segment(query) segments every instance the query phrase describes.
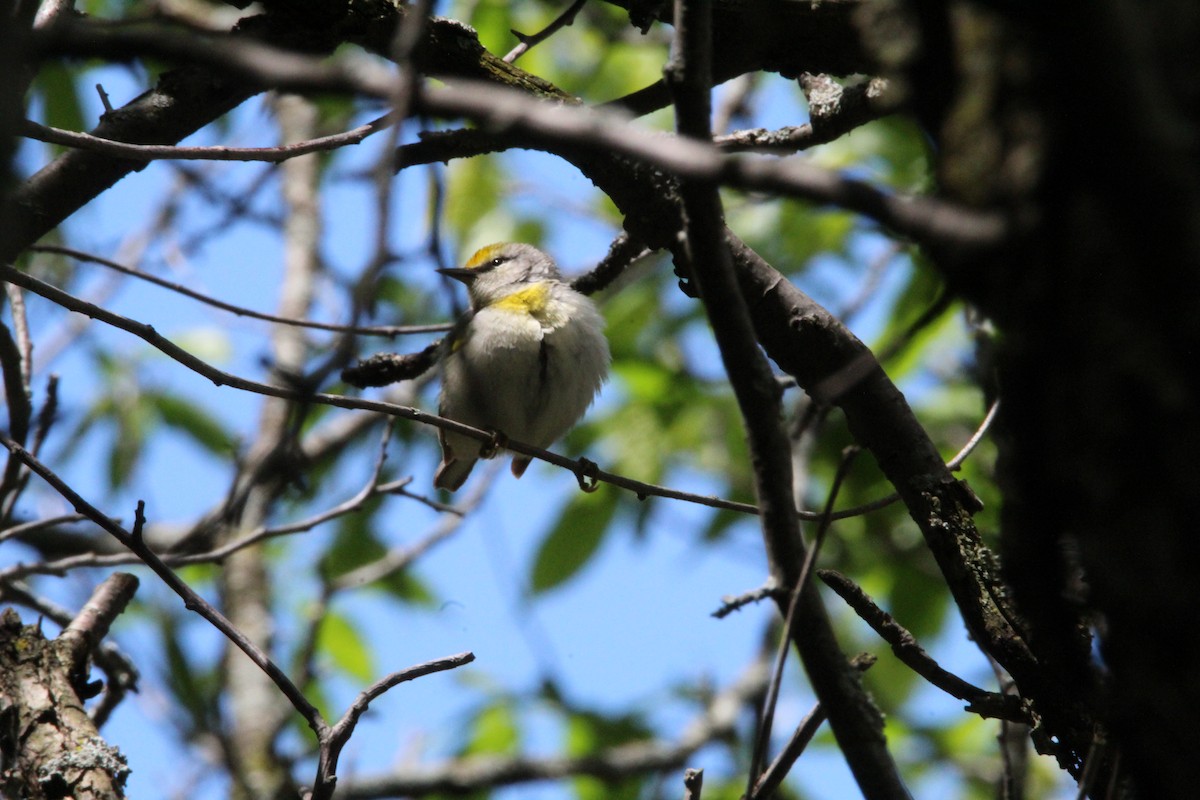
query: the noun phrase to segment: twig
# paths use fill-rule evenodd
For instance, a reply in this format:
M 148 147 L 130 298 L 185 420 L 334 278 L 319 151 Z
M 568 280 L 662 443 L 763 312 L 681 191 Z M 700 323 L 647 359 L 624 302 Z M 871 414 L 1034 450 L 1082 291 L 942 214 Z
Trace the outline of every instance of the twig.
M 478 481 L 459 506 L 444 509 L 445 513 L 430 531 L 410 546 L 393 549 L 374 561 L 364 564 L 338 576 L 330 582 L 329 590 L 333 592 L 352 587 L 367 585 L 384 579 L 404 569 L 436 545 L 453 535 L 460 527 L 467 514 L 481 503 L 486 496 L 492 482 L 493 472 L 487 480 Z
M 719 138 L 718 134 L 726 132 L 734 117 L 740 115 L 745 116 L 751 112 L 749 101 L 760 82 L 758 74 L 751 72 L 740 75 L 725 85 L 719 104 L 713 112 L 713 118 L 711 126 L 714 141 Z
M 32 415 L 32 405 L 28 375 L 30 370 L 29 355 L 31 348 L 24 319 L 23 304 L 12 306 L 14 322 L 17 332 L 16 339 L 8 326 L 0 321 L 0 374 L 3 380 L 4 396 L 8 411 L 9 435 L 25 444 Z M 10 455 L 5 466 L 0 484 L 0 507 L 4 512 L 2 519 L 7 519 L 7 514 L 15 504 L 21 487 L 21 472 L 19 462 Z M 5 286 L 10 298 L 20 298 L 20 293 L 15 287 Z
M 21 358 L 21 369 L 22 381 L 27 390 L 31 385 L 33 369 L 33 346 L 29 328 L 26 309 L 22 293 L 14 286 L 6 285 L 5 289 L 10 305 L 14 332 Z
M 818 574 L 874 631 L 890 645 L 893 652 L 899 660 L 931 684 L 954 697 L 969 702 L 967 709 L 982 716 L 1024 723 L 1030 723 L 1029 713 L 1022 700 L 1016 696 L 990 692 L 974 685 L 943 669 L 918 643 L 911 633 L 877 605 L 864 591 L 845 576 L 833 570 L 821 570 Z
M 203 361 L 159 334 L 153 327 L 130 319 L 80 299 L 7 265 L 0 265 L 0 278 L 24 287 L 70 310 L 99 320 L 139 337 L 165 354 L 219 386 L 226 386 L 268 396 L 323 404 L 346 409 L 372 411 L 406 419 L 462 434 L 482 442 L 493 440 L 492 433 L 410 407 L 379 401 L 313 392 L 255 382 L 220 370 Z M 683 500 L 701 505 L 753 514 L 758 510 L 752 505 L 684 492 L 641 482 L 597 469 L 594 476 L 599 480 L 633 492 L 641 498 L 652 496 Z M 508 450 L 539 459 L 574 472 L 578 469 L 578 461 L 510 439 L 506 445 Z
M 763 701 L 763 710 L 749 769 L 748 794 L 752 793 L 769 746 L 774 717 L 790 642 L 801 634 L 795 629 L 796 615 L 800 600 L 810 577 L 814 563 L 823 543 L 831 518 L 832 508 L 851 466 L 860 449 L 854 445 L 844 450 L 832 485 L 827 496 L 824 515 L 818 527 L 814 541 L 807 553 L 795 585 L 792 589 L 786 611 L 783 629 L 776 655 L 772 678 Z
M 253 381 L 215 368 L 158 334 L 153 327 L 122 316 L 49 285 L 8 265 L 0 265 L 0 279 L 19 285 L 70 310 L 104 322 L 139 337 L 175 360 L 216 384 L 267 396 L 318 403 L 346 409 L 370 411 L 406 419 L 462 434 L 482 442 L 491 441 L 492 433 L 410 407 L 384 402 L 323 393 L 313 393 Z M 634 493 L 641 499 L 651 496 L 688 502 L 704 506 L 756 515 L 759 510 L 755 505 L 681 491 L 635 480 L 597 468 L 594 474 L 597 480 Z M 506 447 L 511 451 L 542 460 L 573 472 L 578 468 L 578 461 L 514 440 L 508 440 Z M 834 514 L 830 518 L 837 520 L 883 507 L 895 501 L 895 495 Z M 818 512 L 798 511 L 801 519 L 816 520 L 822 518 Z
M 362 715 L 367 711 L 369 704 L 387 691 L 402 683 L 435 673 L 457 668 L 475 661 L 474 653 L 464 652 L 456 655 L 430 661 L 388 675 L 361 692 L 339 721 L 333 725 L 321 743 L 316 784 L 311 795 L 314 800 L 322 800 L 332 797 L 336 780 L 336 770 L 341 751 L 349 739 Z
M 760 777 L 746 796 L 746 800 L 755 800 L 772 797 L 775 792 L 827 717 L 819 701 L 802 720 L 780 752 Z M 862 673 L 875 664 L 877 660 L 875 656 L 862 652 L 851 660 L 852 665 Z
M 632 262 L 649 252 L 644 243 L 632 237 L 626 232 L 621 232 L 610 245 L 608 252 L 595 268 L 572 281 L 572 288 L 586 295 L 591 295 L 606 288 L 614 282 Z
M 723 618 L 748 605 L 760 602 L 765 599 L 773 598 L 780 589 L 773 579 L 768 579 L 767 583 L 758 588 L 737 596 L 728 596 L 722 597 L 722 606 L 712 613 L 712 616 L 719 619 Z
M 534 758 L 519 756 L 473 756 L 427 767 L 407 768 L 395 774 L 357 780 L 338 786 L 338 797 L 350 800 L 385 797 L 421 797 L 433 794 L 464 795 L 530 781 L 559 779 L 586 775 L 612 781 L 643 773 L 658 773 L 681 768 L 701 748 L 710 743 L 724 740 L 736 731 L 748 704 L 763 691 L 769 670 L 761 661 L 755 661 L 734 683 L 717 694 L 674 742 L 644 741 L 608 747 L 586 755 Z
M 503 61 L 507 63 L 513 63 L 522 55 L 530 49 L 548 38 L 562 28 L 571 25 L 575 18 L 586 2 L 586 0 L 575 0 L 571 6 L 542 30 L 537 33 L 530 35 L 523 34 L 515 30 L 510 31 L 519 39 L 519 44 L 503 57 Z
M 53 424 L 57 420 L 58 400 L 58 390 L 59 378 L 57 374 L 51 373 L 48 377 L 46 383 L 46 397 L 39 412 L 30 449 L 37 456 Z
M 220 146 L 190 146 L 133 144 L 106 139 L 85 133 L 69 131 L 40 124 L 27 119 L 20 123 L 20 135 L 39 141 L 103 153 L 117 157 L 140 161 L 161 160 L 165 159 L 280 163 L 305 154 L 327 151 L 361 143 L 366 137 L 394 126 L 394 115 L 388 114 L 345 132 L 281 146 L 247 148 Z
M 0 542 L 26 534 L 36 532 L 45 528 L 77 522 L 88 518 L 82 514 L 67 514 L 28 522 L 12 526 L 0 532 Z
M 989 408 L 987 413 L 975 432 L 959 451 L 947 464 L 948 469 L 952 471 L 958 470 L 968 457 L 978 446 L 995 420 L 997 414 L 1000 407 L 1000 399 L 996 399 Z
M 275 684 L 319 737 L 325 725 L 318 711 L 282 671 L 251 641 L 238 630 L 214 607 L 198 594 L 145 545 L 140 533 L 144 519 L 143 504 L 139 503 L 133 532 L 127 531 L 86 501 L 57 475 L 16 442 L 6 437 L 0 437 L 0 442 L 29 468 L 49 484 L 80 513 L 84 515 L 119 541 L 155 572 L 185 602 L 185 607 L 203 617 L 251 659 Z
M 451 669 L 471 661 L 475 657 L 469 653 L 429 662 L 388 676 L 365 691 L 341 720 L 333 727 L 329 726 L 319 711 L 277 665 L 218 611 L 198 594 L 145 545 L 141 533 L 145 521 L 144 504 L 139 501 L 133 531 L 126 531 L 88 503 L 56 474 L 11 439 L 0 437 L 0 442 L 36 474 L 48 483 L 79 511 L 132 551 L 164 581 L 185 602 L 185 607 L 203 617 L 252 660 L 271 680 L 315 733 L 321 746 L 322 766 L 318 788 L 328 790 L 314 793 L 314 797 L 327 797 L 331 795 L 337 757 L 358 719 L 371 701 L 395 685 L 433 672 Z M 336 733 L 336 747 L 330 746 Z
M 53 245 L 36 245 L 29 248 L 30 251 L 64 255 L 80 261 L 94 263 L 159 286 L 208 305 L 237 315 L 284 325 L 335 332 L 363 335 L 394 337 L 398 335 L 419 333 L 442 332 L 450 329 L 451 324 L 440 324 L 401 326 L 368 326 L 346 325 L 283 317 L 242 307 L 213 298 L 182 285 L 99 256 L 68 247 Z

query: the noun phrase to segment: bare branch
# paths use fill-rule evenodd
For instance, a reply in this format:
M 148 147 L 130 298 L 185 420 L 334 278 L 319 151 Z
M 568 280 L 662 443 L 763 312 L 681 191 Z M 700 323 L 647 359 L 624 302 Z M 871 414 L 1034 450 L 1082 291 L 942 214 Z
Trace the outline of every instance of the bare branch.
M 58 637 L 63 642 L 72 661 L 72 667 L 76 674 L 82 673 L 87 659 L 107 634 L 111 624 L 124 610 L 133 597 L 138 587 L 138 579 L 129 573 L 114 573 L 98 585 L 85 605 Z
M 394 775 L 348 781 L 338 787 L 338 797 L 350 800 L 399 796 L 418 796 L 436 793 L 462 794 L 520 783 L 553 780 L 583 775 L 613 780 L 633 775 L 679 769 L 703 746 L 733 735 L 748 704 L 761 695 L 768 677 L 768 667 L 757 660 L 731 685 L 712 698 L 701 715 L 690 723 L 681 737 L 673 742 L 646 741 L 606 748 L 587 755 L 543 758 L 474 756 L 428 767 L 408 767 Z
M 795 629 L 797 609 L 801 598 L 812 573 L 812 569 L 830 524 L 832 509 L 851 465 L 859 452 L 859 447 L 851 446 L 844 451 L 827 497 L 824 514 L 820 523 L 813 543 L 807 553 L 795 585 L 791 590 L 785 612 L 783 630 L 776 654 L 772 678 L 763 702 L 759 726 L 748 772 L 749 777 L 748 794 L 752 794 L 756 782 L 759 778 L 759 770 L 766 757 L 770 742 L 775 712 L 790 642 L 803 634 Z
M 771 130 L 761 128 L 736 131 L 727 135 L 714 137 L 713 144 L 725 152 L 769 152 L 779 154 L 792 153 L 833 141 L 858 127 L 892 113 L 894 105 L 887 96 L 887 82 L 877 78 L 844 87 L 831 81 L 828 77 L 805 74 L 800 79 L 810 98 L 810 123 Z M 814 88 L 819 85 L 824 86 L 824 91 L 819 102 L 813 103 Z
M 142 161 L 166 159 L 279 163 L 309 153 L 329 151 L 360 143 L 368 137 L 393 126 L 394 118 L 390 113 L 348 131 L 305 141 L 269 147 L 246 148 L 221 146 L 194 147 L 170 145 L 134 144 L 107 139 L 87 133 L 69 131 L 44 125 L 27 119 L 21 123 L 20 134 L 30 139 L 104 154 L 120 158 Z
M 573 4 L 542 30 L 537 33 L 530 35 L 520 33 L 515 30 L 511 31 L 519 40 L 519 44 L 502 58 L 507 63 L 513 63 L 528 50 L 547 39 L 559 30 L 572 24 L 575 18 L 586 2 L 586 0 L 574 0 Z
M 551 105 L 514 90 L 464 79 L 451 89 L 426 89 L 414 97 L 413 110 L 425 113 L 467 117 L 487 127 L 492 134 L 519 133 L 551 150 L 582 146 L 596 153 L 619 154 L 638 159 L 681 178 L 754 191 L 767 191 L 834 205 L 866 215 L 897 232 L 925 242 L 973 247 L 992 245 L 1007 231 L 1007 221 L 1000 215 L 975 211 L 929 197 L 901 197 L 804 162 L 723 155 L 708 141 L 689 141 L 631 129 L 625 116 L 566 105 Z M 388 99 L 394 90 L 394 77 L 385 69 L 372 64 L 339 60 L 327 62 L 254 42 L 225 40 L 138 29 L 104 29 L 78 23 L 59 27 L 47 45 L 69 46 L 79 51 L 105 52 L 118 46 L 135 52 L 156 53 L 185 58 L 286 90 L 347 92 Z
M 930 683 L 954 697 L 969 702 L 968 709 L 983 716 L 1024 723 L 1030 722 L 1029 712 L 1020 697 L 990 692 L 975 686 L 940 667 L 917 642 L 911 634 L 886 612 L 879 608 L 865 592 L 846 577 L 833 570 L 820 570 L 818 574 L 865 621 L 890 645 L 897 658 Z
M 331 728 L 328 735 L 321 743 L 317 782 L 311 796 L 313 800 L 325 800 L 332 797 L 337 780 L 336 771 L 341 751 L 348 741 L 362 715 L 367 711 L 369 704 L 390 689 L 402 683 L 435 673 L 452 669 L 471 663 L 475 658 L 473 653 L 465 652 L 459 654 L 423 663 L 388 675 L 361 692 L 339 721 Z
M 802 720 L 780 752 L 754 784 L 746 796 L 746 800 L 755 800 L 772 797 L 787 775 L 827 717 L 819 701 Z M 878 659 L 869 654 L 862 653 L 851 659 L 852 665 L 860 671 L 865 671 L 874 665 Z
M 787 633 L 795 643 L 813 689 L 828 710 L 834 734 L 864 797 L 875 799 L 909 797 L 883 737 L 883 720 L 841 652 L 818 594 L 810 583 L 801 582 L 807 557 L 792 496 L 792 469 L 790 448 L 781 423 L 779 389 L 756 339 L 754 326 L 733 269 L 729 245 L 725 239 L 723 213 L 716 185 L 684 178 L 679 187 L 684 211 L 687 263 L 712 327 L 746 430 L 761 516 L 762 530 L 771 573 L 781 586 L 797 593 L 795 601 L 779 609 L 786 616 L 793 605 L 798 613 L 796 626 L 789 619 Z M 711 6 L 675 0 L 676 43 L 664 76 L 674 95 L 677 130 L 681 136 L 710 142 Z M 683 137 L 677 144 L 694 144 Z
M 237 315 L 288 326 L 360 335 L 393 337 L 405 334 L 440 332 L 448 330 L 452 327 L 450 323 L 406 326 L 363 326 L 326 323 L 306 319 L 280 316 L 245 308 L 216 299 L 182 285 L 100 256 L 84 252 L 74 248 L 56 245 L 36 245 L 29 248 L 30 251 L 64 255 L 80 261 L 94 263 L 159 286 L 205 304 Z
M 181 579 L 132 532 L 127 531 L 86 501 L 57 475 L 13 440 L 3 437 L 0 441 L 12 453 L 67 500 L 78 511 L 118 540 L 156 573 L 184 602 L 185 606 L 205 619 L 241 650 L 270 677 L 319 737 L 327 725 L 318 711 L 282 671 L 256 646 L 239 631 L 215 608 Z M 143 519 L 140 503 L 138 517 Z

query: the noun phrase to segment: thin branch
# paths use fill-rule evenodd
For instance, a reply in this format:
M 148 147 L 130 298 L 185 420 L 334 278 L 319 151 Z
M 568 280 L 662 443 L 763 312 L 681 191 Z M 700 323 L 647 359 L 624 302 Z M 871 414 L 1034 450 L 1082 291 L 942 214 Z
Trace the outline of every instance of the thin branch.
M 800 600 L 811 575 L 813 566 L 821 548 L 831 520 L 832 508 L 847 476 L 851 465 L 859 452 L 859 447 L 851 446 L 844 450 L 827 497 L 823 516 L 819 524 L 813 544 L 808 550 L 798 578 L 790 594 L 771 681 L 764 699 L 759 728 L 748 772 L 749 778 L 748 794 L 752 793 L 759 774 L 759 768 L 765 759 L 769 746 L 775 712 L 790 642 L 802 634 L 795 629 L 796 615 Z
M 857 212 L 896 232 L 926 243 L 979 247 L 991 245 L 1005 235 L 1007 223 L 1001 215 L 967 209 L 932 197 L 894 195 L 871 185 L 803 161 L 722 153 L 710 143 L 646 132 L 631 126 L 623 117 L 567 105 L 550 105 L 514 91 L 464 82 L 451 90 L 430 90 L 420 97 L 426 112 L 466 116 L 485 126 L 492 135 L 521 134 L 520 143 L 553 152 L 584 146 L 596 152 L 622 155 L 643 161 L 681 179 L 796 197 Z
M 34 140 L 101 153 L 119 158 L 141 161 L 149 161 L 166 159 L 279 163 L 309 153 L 329 151 L 360 143 L 372 134 L 388 129 L 395 124 L 394 115 L 388 114 L 345 132 L 291 144 L 268 147 L 186 146 L 124 143 L 84 133 L 69 131 L 40 124 L 27 119 L 20 123 L 19 134 Z
M 515 30 L 510 31 L 519 39 L 519 44 L 503 57 L 503 61 L 507 63 L 513 63 L 528 50 L 547 39 L 559 30 L 572 24 L 576 16 L 585 4 L 587 0 L 574 0 L 573 4 L 542 30 L 537 33 L 530 35 L 522 34 Z
M 591 295 L 608 287 L 635 261 L 650 251 L 644 244 L 623 231 L 610 245 L 608 252 L 595 268 L 575 279 L 572 283 L 572 288 L 586 295 Z
M 989 408 L 987 413 L 975 432 L 959 451 L 947 464 L 947 468 L 951 471 L 957 471 L 970 455 L 980 444 L 995 420 L 1000 407 L 1000 399 L 995 399 Z
M 146 546 L 140 534 L 144 521 L 143 504 L 139 503 L 133 532 L 127 531 L 85 500 L 56 474 L 17 443 L 6 437 L 0 437 L 0 443 L 60 494 L 78 511 L 118 540 L 156 573 L 184 602 L 186 608 L 199 614 L 249 657 L 275 684 L 318 736 L 322 735 L 327 726 L 320 713 L 273 661 L 229 622 L 224 615 L 197 593 Z
M 14 333 L 20 354 L 22 382 L 28 391 L 31 384 L 33 369 L 33 347 L 23 295 L 15 286 L 6 286 L 6 294 L 10 304 Z
M 234 553 L 265 540 L 308 531 L 326 522 L 358 511 L 370 499 L 381 494 L 397 492 L 400 487 L 412 480 L 408 479 L 380 485 L 379 481 L 386 453 L 387 442 L 390 437 L 390 426 L 385 426 L 381 455 L 377 460 L 372 474 L 365 485 L 355 495 L 332 507 L 302 520 L 277 526 L 261 526 L 250 532 L 206 552 L 176 556 L 164 556 L 164 561 L 173 566 L 220 561 Z
M 86 516 L 79 514 L 66 514 L 14 525 L 0 532 L 0 542 L 27 534 L 37 532 L 43 529 L 85 520 Z
M 833 141 L 858 127 L 886 116 L 895 110 L 895 105 L 887 94 L 888 82 L 877 78 L 844 87 L 832 82 L 827 76 L 816 76 L 805 74 L 801 80 L 810 99 L 810 123 L 771 130 L 763 128 L 740 130 L 727 135 L 714 137 L 713 144 L 724 152 L 768 152 L 776 154 L 793 153 Z M 834 86 L 825 85 L 823 93 L 814 101 L 814 89 L 823 79 Z
M 919 644 L 913 635 L 882 609 L 859 587 L 845 576 L 833 570 L 821 570 L 818 574 L 876 633 L 888 643 L 899 660 L 931 684 L 954 697 L 969 702 L 967 709 L 982 716 L 1024 723 L 1030 723 L 1029 712 L 1021 698 L 987 691 L 970 683 L 940 667 Z
M 761 694 L 768 678 L 768 667 L 761 661 L 755 661 L 734 683 L 717 694 L 675 742 L 645 741 L 604 748 L 586 755 L 542 758 L 493 756 L 474 756 L 426 767 L 407 767 L 393 775 L 349 781 L 338 787 L 338 797 L 347 800 L 365 800 L 369 798 L 423 796 L 438 793 L 461 795 L 510 785 L 585 775 L 605 780 L 617 780 L 634 775 L 680 769 L 701 748 L 710 743 L 725 740 L 735 733 L 749 703 Z
M 415 544 L 392 549 L 376 560 L 362 565 L 340 575 L 330 582 L 329 589 L 331 593 L 347 588 L 368 585 L 384 579 L 404 569 L 435 546 L 457 532 L 466 516 L 481 503 L 486 496 L 495 474 L 492 470 L 486 480 L 477 482 L 458 507 L 444 508 L 444 515 L 427 534 L 419 538 Z
M 361 692 L 339 721 L 330 728 L 328 734 L 321 743 L 317 782 L 312 794 L 313 800 L 319 800 L 332 797 L 337 780 L 336 771 L 341 751 L 351 736 L 360 718 L 368 709 L 370 703 L 395 686 L 428 675 L 460 667 L 476 660 L 472 652 L 462 653 L 426 662 L 388 675 Z
M 819 701 L 802 720 L 780 752 L 755 783 L 746 796 L 746 800 L 755 800 L 772 797 L 827 717 Z M 852 665 L 862 673 L 869 669 L 878 661 L 875 656 L 862 652 L 851 660 Z
M 6 285 L 5 290 L 10 306 L 13 325 L 12 329 L 0 321 L 0 372 L 3 376 L 4 392 L 9 418 L 9 434 L 22 443 L 26 442 L 33 411 L 31 392 L 32 358 L 32 341 L 30 336 L 23 295 L 16 286 Z M 7 515 L 15 504 L 23 487 L 19 464 L 10 457 L 5 467 L 0 485 L 0 508 L 4 509 L 0 519 L 7 519 Z
M 68 247 L 55 245 L 36 245 L 29 248 L 30 252 L 37 252 L 64 255 L 80 261 L 94 263 L 156 285 L 211 306 L 237 315 L 283 325 L 335 332 L 362 335 L 394 337 L 398 335 L 448 331 L 453 325 L 448 323 L 441 324 L 394 326 L 362 326 L 325 323 L 304 319 L 289 318 L 245 308 L 213 298 L 182 285 L 122 264 L 106 258 Z
M 712 616 L 719 619 L 723 618 L 748 605 L 754 604 L 766 599 L 773 599 L 780 589 L 773 579 L 769 579 L 763 586 L 736 596 L 722 596 L 722 606 L 712 613 Z
M 486 443 L 493 434 L 408 407 L 384 402 L 319 393 L 306 393 L 295 389 L 259 383 L 218 370 L 162 337 L 152 327 L 126 318 L 71 295 L 6 265 L 0 265 L 0 277 L 36 293 L 70 310 L 97 319 L 134 334 L 214 383 L 269 396 L 320 403 L 347 409 L 372 411 L 452 430 Z M 634 480 L 596 468 L 588 476 L 634 493 L 641 499 L 653 496 L 750 514 L 758 514 L 757 506 L 677 490 Z M 82 555 L 44 564 L 16 565 L 5 570 L 0 577 L 14 578 L 36 573 L 57 574 L 69 569 L 133 563 L 133 557 Z M 510 450 L 537 458 L 574 472 L 579 469 L 579 462 L 510 439 L 507 446 Z M 992 406 L 976 434 L 950 463 L 956 469 L 979 442 L 995 417 L 996 405 Z M 831 518 L 837 520 L 886 506 L 898 498 L 894 495 L 864 505 L 834 513 Z M 823 515 L 818 512 L 799 511 L 802 519 L 820 519 Z M 175 566 L 184 561 L 167 555 L 167 561 Z M 250 535 L 261 537 L 272 534 L 257 530 Z

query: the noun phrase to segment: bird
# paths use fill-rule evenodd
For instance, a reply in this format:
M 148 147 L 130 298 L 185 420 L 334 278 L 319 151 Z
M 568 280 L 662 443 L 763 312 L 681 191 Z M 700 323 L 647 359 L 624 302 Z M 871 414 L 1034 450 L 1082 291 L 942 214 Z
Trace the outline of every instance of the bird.
M 438 415 L 543 449 L 565 434 L 585 413 L 605 381 L 611 359 L 602 316 L 589 298 L 571 288 L 551 257 L 529 243 L 498 243 L 478 249 L 462 267 L 442 268 L 437 272 L 467 285 L 471 305 L 442 344 L 439 360 L 442 370 Z M 461 487 L 472 470 L 487 445 L 469 437 L 443 429 L 438 432 L 443 457 L 434 477 L 434 487 L 454 492 Z M 529 465 L 531 457 L 513 454 L 511 473 L 519 479 Z

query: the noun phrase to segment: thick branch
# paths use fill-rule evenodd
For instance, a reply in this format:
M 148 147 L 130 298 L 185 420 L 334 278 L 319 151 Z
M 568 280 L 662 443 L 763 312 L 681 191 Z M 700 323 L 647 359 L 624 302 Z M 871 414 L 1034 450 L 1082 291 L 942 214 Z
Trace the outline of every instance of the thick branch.
M 123 756 L 101 738 L 95 724 L 83 707 L 84 694 L 94 690 L 86 681 L 86 661 L 89 651 L 99 643 L 112 619 L 121 612 L 137 586 L 135 577 L 117 573 L 101 584 L 83 610 L 55 641 L 46 641 L 39 627 L 23 626 L 17 613 L 9 609 L 0 618 L 0 704 L 5 710 L 5 734 L 0 739 L 5 765 L 0 784 L 8 796 L 35 799 L 72 797 L 81 800 L 113 800 L 124 796 L 123 789 L 128 770 Z
M 680 192 L 685 217 L 686 263 L 698 288 L 745 424 L 761 515 L 764 540 L 772 575 L 784 588 L 800 591 L 795 621 L 790 631 L 815 691 L 827 711 L 833 731 L 862 792 L 867 798 L 905 798 L 909 797 L 886 746 L 881 715 L 867 697 L 854 670 L 839 649 L 830 622 L 812 584 L 800 585 L 806 553 L 792 496 L 791 449 L 783 429 L 779 387 L 757 344 L 749 312 L 734 275 L 724 231 L 723 211 L 716 186 L 688 180 L 681 183 Z M 678 133 L 707 143 L 709 138 L 712 29 L 708 4 L 676 0 L 677 55 L 664 74 L 675 96 Z M 788 616 L 788 601 L 781 601 L 781 612 Z

